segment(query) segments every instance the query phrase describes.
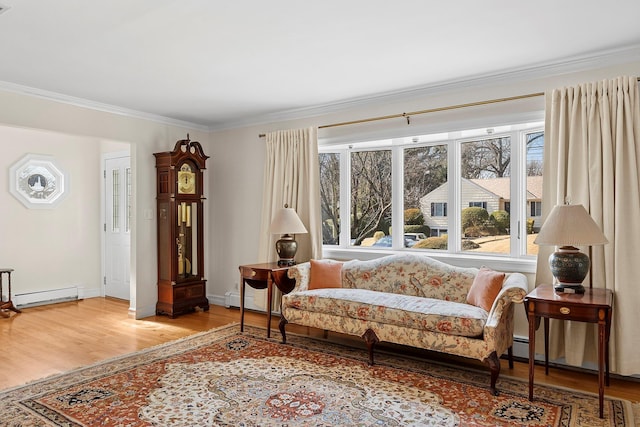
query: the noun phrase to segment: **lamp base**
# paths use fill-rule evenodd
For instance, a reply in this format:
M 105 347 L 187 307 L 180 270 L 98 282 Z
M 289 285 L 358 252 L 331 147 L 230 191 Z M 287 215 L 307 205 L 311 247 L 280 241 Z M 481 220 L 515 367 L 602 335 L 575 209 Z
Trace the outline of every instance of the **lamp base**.
M 573 284 L 559 283 L 553 286 L 556 293 L 579 294 L 584 294 L 585 290 L 584 286 L 580 284 Z
M 556 292 L 584 294 L 584 289 L 582 283 L 589 272 L 590 262 L 589 258 L 586 254 L 582 253 L 576 248 L 572 246 L 563 246 L 549 256 L 549 263 L 551 272 L 557 283 L 554 287 Z
M 276 242 L 276 251 L 279 257 L 278 264 L 280 266 L 290 266 L 295 264 L 294 260 L 297 250 L 297 243 L 292 235 L 284 234 L 281 239 Z

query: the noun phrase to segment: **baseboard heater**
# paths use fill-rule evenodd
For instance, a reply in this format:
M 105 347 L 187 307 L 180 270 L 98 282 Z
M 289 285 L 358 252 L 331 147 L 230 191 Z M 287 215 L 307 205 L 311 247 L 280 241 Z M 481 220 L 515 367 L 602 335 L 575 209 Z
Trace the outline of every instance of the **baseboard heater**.
M 238 291 L 230 291 L 225 293 L 224 306 L 228 308 L 240 308 L 240 295 Z M 265 308 L 258 306 L 254 304 L 253 297 L 245 296 L 245 309 L 248 310 L 262 312 L 266 312 Z M 275 307 L 271 309 L 273 314 L 280 314 L 279 307 Z
M 24 293 L 13 295 L 13 304 L 21 308 L 71 301 L 84 299 L 83 291 L 83 287 L 77 286 L 72 286 L 72 287 Z

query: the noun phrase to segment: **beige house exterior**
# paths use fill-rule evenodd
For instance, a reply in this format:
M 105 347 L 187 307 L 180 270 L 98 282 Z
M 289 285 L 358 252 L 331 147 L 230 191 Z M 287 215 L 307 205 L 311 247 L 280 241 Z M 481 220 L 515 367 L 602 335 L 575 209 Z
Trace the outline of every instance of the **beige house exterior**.
M 502 210 L 510 212 L 510 177 L 482 179 L 461 179 L 461 189 L 462 207 L 477 206 L 486 209 L 489 214 L 497 210 Z M 431 236 L 437 236 L 448 233 L 448 213 L 447 209 L 448 195 L 448 183 L 445 183 L 420 199 L 420 208 L 424 216 L 425 224 L 430 227 Z M 529 176 L 526 183 L 527 193 L 527 219 L 534 219 L 534 230 L 539 230 L 541 223 L 542 176 Z

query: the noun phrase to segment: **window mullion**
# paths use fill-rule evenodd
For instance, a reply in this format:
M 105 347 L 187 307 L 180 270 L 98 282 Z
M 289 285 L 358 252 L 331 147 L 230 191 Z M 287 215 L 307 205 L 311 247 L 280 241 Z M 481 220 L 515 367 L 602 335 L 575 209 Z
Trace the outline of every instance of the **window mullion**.
M 526 165 L 525 132 L 515 132 L 511 137 L 515 143 L 511 144 L 512 155 L 511 167 L 512 167 L 510 192 L 511 196 L 511 201 L 510 224 L 511 230 L 510 234 L 511 244 L 510 256 L 514 257 L 518 257 L 526 253 L 526 242 L 527 238 L 526 233 L 526 201 L 527 197 L 526 178 Z
M 340 216 L 340 233 L 339 237 L 340 247 L 349 247 L 351 244 L 351 220 L 350 216 L 351 208 L 351 167 L 350 150 L 344 149 L 340 151 L 340 199 L 339 203 L 340 209 L 339 218 Z
M 404 200 L 403 202 L 404 190 L 403 178 L 404 174 L 404 157 L 403 148 L 395 145 L 392 149 L 392 232 L 392 245 L 394 249 L 404 248 Z
M 448 173 L 447 177 L 448 185 L 448 214 L 447 218 L 448 224 L 448 244 L 449 252 L 457 253 L 461 251 L 461 219 L 460 215 L 461 209 L 460 195 L 461 187 L 461 141 L 455 140 L 449 144 L 448 155 Z

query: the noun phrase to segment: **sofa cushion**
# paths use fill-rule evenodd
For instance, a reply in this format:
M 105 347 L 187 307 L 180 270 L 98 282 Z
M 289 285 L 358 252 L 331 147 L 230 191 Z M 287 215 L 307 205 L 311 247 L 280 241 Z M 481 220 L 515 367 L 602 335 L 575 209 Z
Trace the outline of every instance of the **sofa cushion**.
M 344 317 L 349 317 L 361 320 L 401 326 L 421 330 L 439 332 L 455 335 L 474 337 L 481 336 L 488 316 L 486 311 L 473 305 L 453 302 L 436 299 L 358 289 L 341 289 L 319 289 L 292 293 L 283 296 L 283 305 L 313 313 L 324 313 Z
M 467 303 L 480 307 L 481 307 L 487 311 L 490 311 L 493 304 L 502 287 L 506 273 L 500 273 L 484 267 L 482 267 L 479 271 L 474 280 L 467 296 Z
M 342 262 L 330 260 L 312 260 L 310 262 L 310 277 L 308 289 L 333 288 L 338 288 L 342 287 L 342 277 L 341 279 Z

